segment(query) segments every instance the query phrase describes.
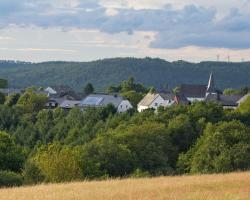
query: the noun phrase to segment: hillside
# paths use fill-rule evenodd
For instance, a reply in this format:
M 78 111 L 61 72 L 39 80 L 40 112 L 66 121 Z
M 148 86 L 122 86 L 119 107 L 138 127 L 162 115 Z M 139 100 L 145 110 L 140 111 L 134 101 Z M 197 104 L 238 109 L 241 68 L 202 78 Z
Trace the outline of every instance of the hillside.
M 57 200 L 111 200 L 138 200 L 136 199 L 145 200 L 203 200 L 248 200 L 250 192 L 250 172 L 245 173 L 235 173 L 224 175 L 206 175 L 198 176 L 176 177 L 165 177 L 149 179 L 138 179 L 116 180 L 97 182 L 88 182 L 51 185 L 45 185 L 7 189 L 0 189 L 0 193 L 1 199 L 8 200 Z
M 78 90 L 80 90 L 86 82 L 92 82 L 98 91 L 104 90 L 108 86 L 112 84 L 116 84 L 130 76 L 135 77 L 136 81 L 140 82 L 148 86 L 154 86 L 158 88 L 167 83 L 171 88 L 182 83 L 192 83 L 201 84 L 207 83 L 208 77 L 210 72 L 213 71 L 215 75 L 217 86 L 222 89 L 230 87 L 237 88 L 243 86 L 250 86 L 250 62 L 240 63 L 208 62 L 194 63 L 190 63 L 182 61 L 174 62 L 168 62 L 164 60 L 147 58 L 142 59 L 130 58 L 115 58 L 113 59 L 107 59 L 89 62 L 55 62 L 33 63 L 2 61 L 0 63 L 0 77 L 8 79 L 11 87 L 26 87 L 32 85 L 46 86 L 53 85 L 66 84 Z

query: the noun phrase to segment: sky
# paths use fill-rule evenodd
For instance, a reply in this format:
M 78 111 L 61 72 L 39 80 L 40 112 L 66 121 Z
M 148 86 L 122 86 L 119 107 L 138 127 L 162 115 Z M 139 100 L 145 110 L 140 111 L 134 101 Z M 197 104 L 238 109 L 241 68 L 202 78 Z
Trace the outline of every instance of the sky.
M 0 60 L 18 60 L 35 62 L 61 60 L 66 61 L 88 61 L 105 58 L 120 57 L 158 57 L 169 61 L 182 60 L 197 62 L 209 60 L 231 61 L 238 62 L 250 60 L 250 0 L 125 0 L 4 0 L 0 0 Z

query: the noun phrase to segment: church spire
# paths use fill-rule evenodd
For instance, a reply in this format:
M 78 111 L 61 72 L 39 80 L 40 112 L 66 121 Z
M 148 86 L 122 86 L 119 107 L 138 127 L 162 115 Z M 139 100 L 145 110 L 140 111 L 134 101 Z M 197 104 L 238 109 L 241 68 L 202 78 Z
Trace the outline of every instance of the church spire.
M 212 72 L 211 72 L 208 84 L 207 89 L 207 93 L 216 93 L 215 84 L 214 80 L 214 76 Z

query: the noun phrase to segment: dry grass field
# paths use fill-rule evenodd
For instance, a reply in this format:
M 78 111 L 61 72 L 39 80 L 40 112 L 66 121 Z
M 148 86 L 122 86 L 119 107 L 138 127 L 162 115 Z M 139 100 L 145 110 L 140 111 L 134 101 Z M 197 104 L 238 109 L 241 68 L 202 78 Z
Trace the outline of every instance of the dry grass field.
M 221 175 L 184 176 L 182 177 L 164 177 L 148 179 L 136 179 L 114 180 L 95 182 L 85 182 L 62 184 L 53 184 L 7 189 L 0 189 L 0 199 L 3 200 L 250 200 L 250 172 L 244 173 L 236 173 Z

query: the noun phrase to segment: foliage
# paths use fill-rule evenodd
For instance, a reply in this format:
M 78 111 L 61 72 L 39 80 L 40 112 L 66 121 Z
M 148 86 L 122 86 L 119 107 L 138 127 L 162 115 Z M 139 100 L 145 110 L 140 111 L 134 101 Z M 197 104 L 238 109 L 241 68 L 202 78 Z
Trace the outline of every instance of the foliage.
M 36 154 L 33 159 L 34 162 L 45 177 L 46 181 L 56 182 L 67 181 L 78 179 L 81 177 L 81 172 L 79 167 L 80 157 L 80 152 L 78 148 L 77 147 L 73 148 L 68 147 L 66 146 L 62 146 L 58 143 L 54 143 L 47 146 L 43 146 L 39 148 Z
M 21 175 L 13 172 L 7 171 L 0 171 L 0 187 L 12 187 L 21 186 L 23 183 L 23 179 Z
M 17 105 L 21 107 L 24 111 L 29 113 L 33 112 L 37 112 L 44 108 L 44 106 L 47 101 L 47 96 L 43 94 L 37 94 L 31 89 L 29 90 L 28 90 L 22 95 L 21 96 L 18 101 Z
M 111 177 L 139 177 L 189 173 L 205 173 L 224 172 L 250 169 L 250 157 L 249 137 L 250 120 L 249 99 L 240 105 L 238 110 L 225 110 L 215 102 L 196 102 L 191 105 L 175 105 L 166 108 L 162 107 L 156 111 L 149 110 L 139 113 L 134 109 L 124 113 L 118 113 L 115 107 L 111 104 L 104 107 L 89 107 L 83 110 L 76 108 L 66 111 L 59 108 L 52 110 L 43 108 L 48 97 L 36 93 L 31 87 L 21 97 L 17 95 L 9 96 L 4 105 L 0 105 L 0 171 L 22 173 L 24 184 L 34 184 L 46 182 L 60 182 L 89 179 L 105 179 Z M 118 85 L 109 88 L 110 92 L 116 92 L 129 99 L 135 107 L 149 89 L 129 78 Z
M 4 94 L 0 92 L 0 104 L 4 104 L 6 99 L 5 95 Z
M 22 167 L 25 160 L 25 155 L 23 151 L 15 145 L 13 141 L 8 134 L 4 132 L 0 132 L 0 170 L 8 170 L 16 172 L 20 172 Z
M 23 173 L 22 172 L 23 178 L 24 180 L 22 181 L 26 184 L 34 184 L 43 183 L 41 182 L 45 181 L 45 177 L 42 173 L 41 169 L 35 164 L 35 162 L 30 159 L 28 160 L 27 160 L 24 166 Z
M 140 102 L 144 95 L 144 93 L 139 93 L 135 91 L 130 91 L 126 92 L 123 92 L 121 95 L 130 101 L 133 107 L 136 108 L 138 103 Z
M 235 89 L 229 88 L 224 89 L 223 94 L 230 95 L 235 94 L 239 94 L 244 95 L 248 93 L 249 92 L 249 88 L 247 87 L 243 87 L 239 89 Z
M 8 86 L 8 81 L 5 79 L 0 79 L 0 88 L 7 88 Z
M 239 109 L 237 110 L 243 114 L 250 113 L 250 94 L 248 98 L 247 96 L 247 99 L 243 102 L 242 102 L 238 108 Z
M 7 99 L 6 97 L 5 105 L 10 106 L 12 106 L 16 105 L 20 97 L 20 94 L 14 94 L 16 93 L 8 95 Z
M 123 176 L 132 172 L 133 168 L 133 159 L 131 151 L 124 145 L 116 143 L 112 138 L 106 137 L 100 137 L 95 140 L 89 144 L 87 144 L 84 148 L 82 159 L 83 159 L 82 167 L 84 176 L 88 178 L 96 178 L 106 176 L 112 177 L 116 177 Z
M 238 88 L 244 85 L 250 86 L 250 79 L 249 62 L 241 63 L 213 62 L 190 63 L 186 62 L 169 62 L 159 59 L 145 58 L 141 59 L 133 58 L 115 58 L 111 59 L 107 59 L 90 62 L 55 62 L 33 63 L 20 63 L 0 62 L 0 77 L 7 78 L 9 80 L 11 87 L 21 88 L 25 88 L 31 85 L 43 86 L 45 87 L 51 85 L 64 85 L 66 82 L 70 87 L 75 88 L 79 91 L 83 90 L 83 85 L 88 82 L 94 83 L 96 91 L 104 91 L 108 86 L 119 84 L 121 80 L 127 79 L 132 75 L 135 79 L 135 80 L 145 85 L 146 87 L 153 86 L 158 89 L 167 81 L 170 89 L 181 84 L 181 83 L 200 84 L 206 84 L 208 79 L 209 74 L 212 70 L 216 76 L 216 85 L 220 88 L 228 88 L 233 87 Z
M 208 124 L 204 132 L 204 135 L 200 138 L 196 144 L 186 155 L 186 157 L 182 155 L 179 161 L 179 166 L 190 169 L 190 171 L 194 173 L 198 172 L 207 173 L 226 172 L 238 170 L 246 170 L 250 168 L 250 131 L 248 127 L 241 123 L 236 121 L 230 122 L 221 122 L 216 125 Z
M 92 84 L 91 83 L 87 83 L 84 88 L 84 94 L 87 95 L 92 94 L 94 92 L 94 88 Z

